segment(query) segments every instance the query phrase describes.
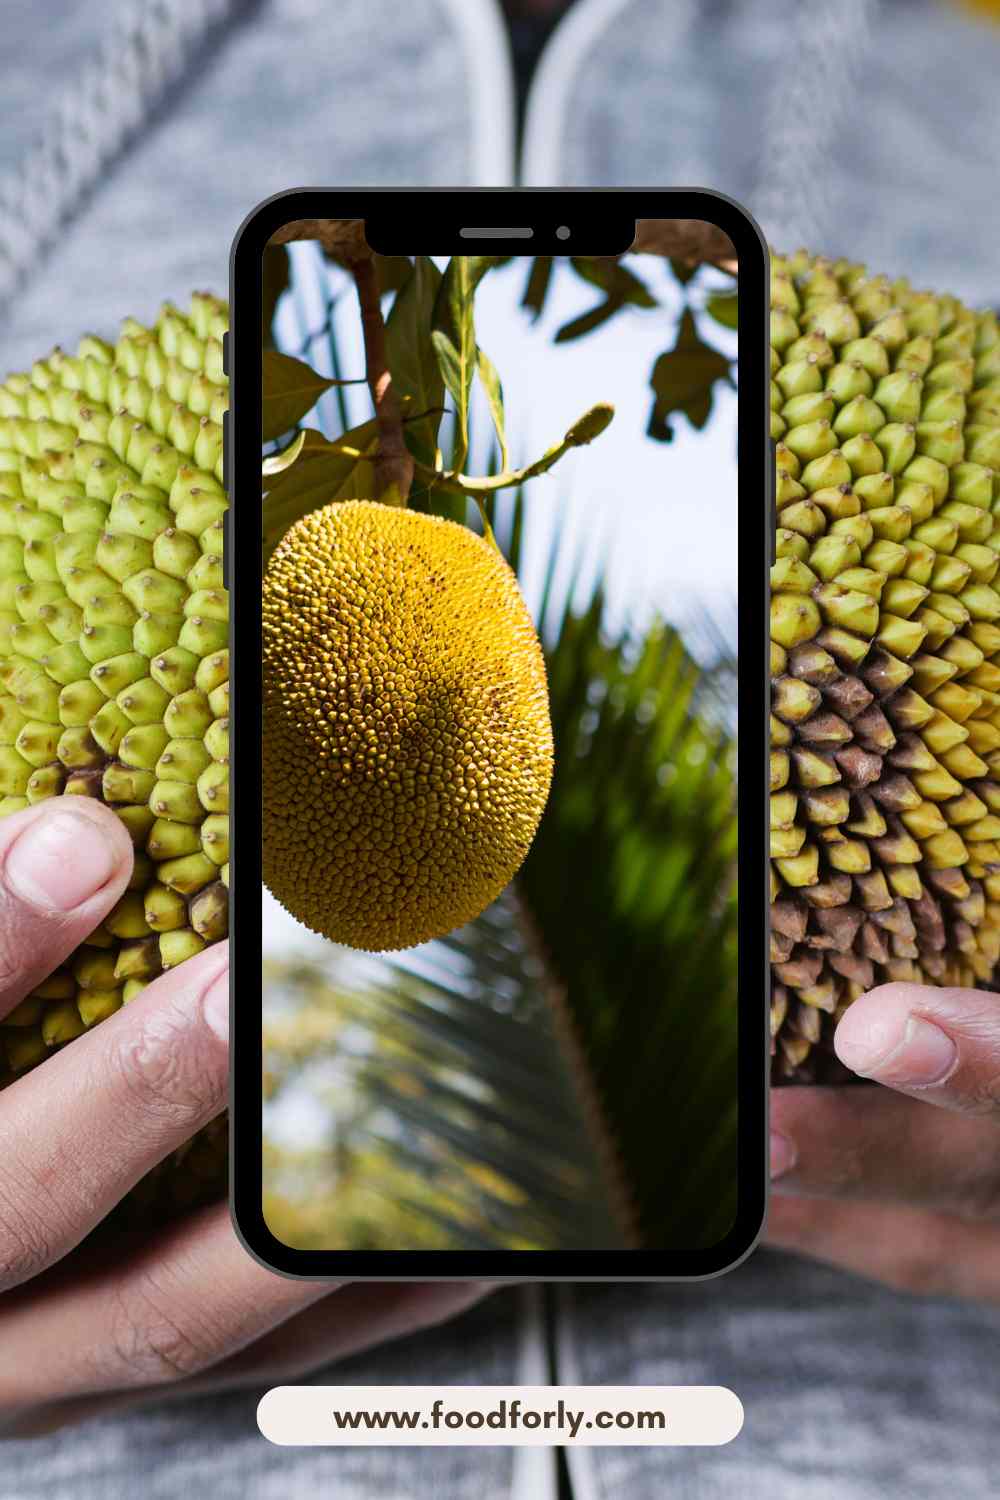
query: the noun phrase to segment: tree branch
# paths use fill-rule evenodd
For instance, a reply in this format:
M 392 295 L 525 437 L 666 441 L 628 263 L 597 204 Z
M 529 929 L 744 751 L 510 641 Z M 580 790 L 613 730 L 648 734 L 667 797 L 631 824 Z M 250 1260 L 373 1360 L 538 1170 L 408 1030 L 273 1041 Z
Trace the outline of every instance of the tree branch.
M 735 249 L 727 235 L 716 225 L 700 220 L 678 219 L 639 219 L 636 237 L 631 249 L 635 252 L 657 254 L 691 264 L 711 263 L 736 275 L 738 267 Z M 294 221 L 276 231 L 269 243 L 280 244 L 295 240 L 317 239 L 327 254 L 347 265 L 372 255 L 364 237 L 363 220 L 314 219 Z
M 381 309 L 379 285 L 373 260 L 369 257 L 349 261 L 349 268 L 355 281 L 360 307 L 366 357 L 366 374 L 374 405 L 379 439 L 375 460 L 375 496 L 381 500 L 393 486 L 398 493 L 398 504 L 405 505 L 413 482 L 414 460 L 405 443 L 401 408 L 393 383 L 386 356 L 385 327 Z
M 735 275 L 739 269 L 734 246 L 726 234 L 716 225 L 700 220 L 676 219 L 639 219 L 632 251 L 657 254 L 690 264 L 711 263 Z
M 372 253 L 365 239 L 363 220 L 309 219 L 290 222 L 280 227 L 272 236 L 268 244 L 277 245 L 300 240 L 317 240 L 327 254 L 346 263 L 350 263 L 371 258 Z

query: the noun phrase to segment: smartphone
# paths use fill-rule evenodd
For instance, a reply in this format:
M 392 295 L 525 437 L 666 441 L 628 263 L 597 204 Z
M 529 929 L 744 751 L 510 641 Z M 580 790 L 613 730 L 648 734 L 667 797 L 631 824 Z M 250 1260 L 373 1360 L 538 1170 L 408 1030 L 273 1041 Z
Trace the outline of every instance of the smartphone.
M 765 806 L 767 571 L 772 543 L 766 366 L 767 253 L 758 228 L 735 202 L 709 191 L 295 191 L 266 200 L 240 227 L 231 260 L 228 582 L 232 609 L 233 1217 L 248 1250 L 279 1272 L 310 1277 L 647 1279 L 715 1275 L 749 1253 L 764 1217 L 768 989 Z

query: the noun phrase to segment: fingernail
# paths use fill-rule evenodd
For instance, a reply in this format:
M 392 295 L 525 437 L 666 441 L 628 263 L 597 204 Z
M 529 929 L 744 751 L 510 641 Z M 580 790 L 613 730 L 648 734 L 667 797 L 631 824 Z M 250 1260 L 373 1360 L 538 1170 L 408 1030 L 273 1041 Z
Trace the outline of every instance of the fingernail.
M 98 892 L 114 876 L 118 863 L 118 852 L 107 831 L 88 813 L 67 805 L 39 816 L 26 827 L 8 851 L 4 867 L 4 882 L 12 892 L 36 906 L 63 912 L 72 911 Z
M 773 1180 L 785 1174 L 795 1166 L 797 1159 L 797 1152 L 794 1142 L 785 1135 L 771 1131 L 769 1138 L 769 1164 L 770 1176 Z
M 909 1015 L 901 1032 L 898 1017 L 871 1021 L 857 1037 L 850 1034 L 838 1038 L 837 1051 L 842 1061 L 856 1073 L 898 1086 L 918 1087 L 939 1084 L 947 1078 L 958 1064 L 958 1049 L 951 1037 L 937 1025 L 921 1016 Z
M 229 971 L 227 966 L 212 983 L 205 996 L 203 1003 L 204 1017 L 211 1030 L 224 1042 L 228 1042 L 230 1002 L 229 993 Z

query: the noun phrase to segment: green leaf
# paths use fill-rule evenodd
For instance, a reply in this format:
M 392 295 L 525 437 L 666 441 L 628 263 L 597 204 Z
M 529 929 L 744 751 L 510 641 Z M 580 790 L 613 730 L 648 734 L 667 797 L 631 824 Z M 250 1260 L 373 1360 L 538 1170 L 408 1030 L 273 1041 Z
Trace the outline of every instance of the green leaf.
M 700 339 L 692 312 L 688 309 L 682 317 L 675 346 L 657 359 L 652 372 L 651 383 L 655 398 L 648 428 L 648 435 L 663 442 L 671 441 L 674 434 L 669 418 L 676 414 L 684 414 L 697 429 L 706 426 L 711 410 L 713 389 L 717 380 L 730 381 L 730 361 Z
M 297 520 L 335 499 L 374 498 L 374 465 L 369 458 L 377 445 L 377 423 L 372 419 L 332 442 L 316 430 L 306 429 L 279 455 L 273 455 L 262 464 L 262 485 L 265 491 L 262 534 L 265 561 L 286 531 Z
M 271 484 L 263 483 L 265 491 L 272 494 L 279 490 L 286 491 L 294 480 L 285 472 L 298 460 L 302 466 L 332 454 L 347 458 L 355 462 L 368 451 L 377 437 L 377 421 L 373 418 L 332 440 L 313 428 L 303 429 L 286 449 L 264 460 L 262 464 L 262 473 L 267 476 L 274 474 L 280 476 Z
M 557 331 L 553 343 L 560 344 L 572 341 L 594 331 L 612 318 L 624 304 L 609 299 L 566 323 Z
M 336 385 L 362 383 L 364 381 L 338 381 L 320 376 L 312 367 L 302 361 L 271 350 L 264 350 L 263 357 L 262 433 L 264 442 L 273 440 L 292 429 L 312 408 L 323 393 Z
M 289 260 L 286 246 L 266 246 L 262 255 L 262 348 L 273 348 L 273 323 L 278 300 L 289 284 Z
M 262 461 L 262 479 L 282 473 L 294 463 L 300 456 L 306 443 L 310 430 L 302 429 L 291 443 L 285 449 L 270 455 Z M 267 490 L 270 486 L 263 484 L 263 488 Z M 314 433 L 318 438 L 319 434 Z
M 389 292 L 398 292 L 406 283 L 412 271 L 412 263 L 409 257 L 397 255 L 387 256 L 375 253 L 373 257 L 380 292 L 384 295 Z
M 674 275 L 680 285 L 685 286 L 696 276 L 700 268 L 697 264 L 671 259 L 670 265 Z
M 469 435 L 469 408 L 472 383 L 477 364 L 477 347 L 475 335 L 473 304 L 476 289 L 483 276 L 497 263 L 499 257 L 481 256 L 453 256 L 442 278 L 434 306 L 431 336 L 442 378 L 455 403 L 457 427 L 456 449 L 453 459 L 453 467 L 460 470 L 468 453 Z
M 656 299 L 642 281 L 617 260 L 572 257 L 571 266 L 581 278 L 605 292 L 605 300 L 569 322 L 559 329 L 555 337 L 555 343 L 565 343 L 583 336 L 601 326 L 627 305 L 650 309 L 657 305 Z
M 424 415 L 407 426 L 406 442 L 415 456 L 431 466 L 435 463 L 444 385 L 430 336 L 435 301 L 442 278 L 431 257 L 418 256 L 409 277 L 398 294 L 386 322 L 386 348 L 389 367 L 397 390 L 402 397 L 409 396 Z
M 488 401 L 500 449 L 502 469 L 506 470 L 508 463 L 508 452 L 504 424 L 504 408 L 502 386 L 496 369 L 481 347 L 477 352 L 477 366 L 480 379 Z
M 737 292 L 713 294 L 706 300 L 706 312 L 720 325 L 735 331 L 738 327 L 738 296 Z
M 533 259 L 521 305 L 533 313 L 533 321 L 537 321 L 542 312 L 551 282 L 555 261 L 554 256 L 538 256 Z
M 626 267 L 622 261 L 614 259 L 572 257 L 571 262 L 573 268 L 583 279 L 605 291 L 609 298 L 621 305 L 632 305 L 648 309 L 657 306 L 657 300 L 642 280 Z

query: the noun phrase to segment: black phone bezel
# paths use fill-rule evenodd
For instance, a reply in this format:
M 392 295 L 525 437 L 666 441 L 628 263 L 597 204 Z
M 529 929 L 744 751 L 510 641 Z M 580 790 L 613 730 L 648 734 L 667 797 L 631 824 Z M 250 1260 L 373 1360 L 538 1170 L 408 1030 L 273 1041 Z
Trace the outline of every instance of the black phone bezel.
M 231 329 L 226 353 L 231 392 L 228 480 L 234 500 L 228 517 L 227 568 L 231 599 L 231 714 L 240 726 L 233 732 L 232 785 L 230 1204 L 234 1227 L 247 1251 L 273 1270 L 292 1277 L 364 1280 L 643 1280 L 702 1279 L 730 1270 L 751 1252 L 763 1228 L 767 1195 L 766 1148 L 769 1004 L 767 839 L 768 669 L 768 568 L 772 541 L 773 455 L 768 436 L 768 251 L 763 235 L 752 217 L 732 199 L 708 189 L 635 187 L 591 189 L 296 189 L 267 198 L 247 216 L 234 238 L 230 261 Z M 739 560 L 744 583 L 738 599 L 741 776 L 738 796 L 740 897 L 739 928 L 737 1214 L 729 1233 L 714 1245 L 693 1249 L 558 1251 L 301 1250 L 272 1235 L 262 1210 L 262 1045 L 260 997 L 260 543 L 259 510 L 250 511 L 249 495 L 260 490 L 261 369 L 260 318 L 262 251 L 275 231 L 292 221 L 328 217 L 365 220 L 388 209 L 413 231 L 411 253 L 536 252 L 545 246 L 525 241 L 446 243 L 436 224 L 542 224 L 546 241 L 557 224 L 571 227 L 571 239 L 553 243 L 554 254 L 586 253 L 588 223 L 605 233 L 609 217 L 702 219 L 726 231 L 739 259 Z M 252 943 L 256 968 L 247 969 Z

